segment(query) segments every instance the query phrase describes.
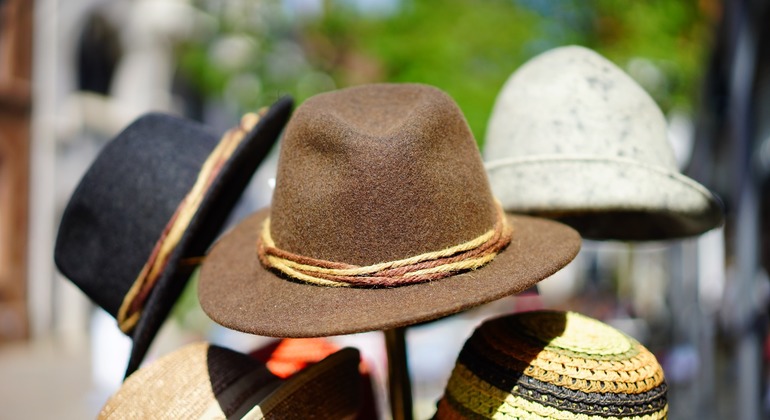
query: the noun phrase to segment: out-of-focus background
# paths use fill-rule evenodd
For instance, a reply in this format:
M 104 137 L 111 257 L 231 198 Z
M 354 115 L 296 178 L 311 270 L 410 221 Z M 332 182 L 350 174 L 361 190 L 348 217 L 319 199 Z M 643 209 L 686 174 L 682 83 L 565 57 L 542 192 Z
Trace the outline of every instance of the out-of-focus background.
M 166 111 L 199 120 L 222 132 L 242 115 L 290 93 L 298 103 L 319 92 L 370 82 L 420 82 L 437 86 L 453 96 L 465 114 L 481 148 L 496 95 L 509 75 L 528 59 L 557 45 L 580 44 L 596 50 L 625 70 L 651 94 L 669 119 L 669 137 L 682 170 L 717 193 L 725 203 L 726 226 L 688 240 L 638 244 L 587 241 L 575 262 L 540 285 L 540 296 L 512 297 L 442 321 L 409 329 L 407 336 L 417 419 L 431 417 L 461 345 L 480 321 L 495 314 L 543 307 L 576 310 L 603 320 L 636 337 L 656 354 L 665 370 L 670 389 L 670 414 L 673 419 L 757 419 L 770 417 L 770 342 L 767 338 L 770 252 L 770 49 L 770 6 L 762 0 L 650 0 L 627 2 L 604 0 L 445 0 L 0 0 L 0 418 L 92 418 L 121 381 L 130 344 L 111 319 L 57 272 L 51 259 L 59 217 L 74 187 L 102 146 L 133 119 L 149 110 Z M 269 340 L 215 327 L 198 308 L 193 281 L 153 346 L 149 360 L 191 341 L 205 338 L 246 352 Z M 276 162 L 274 155 L 260 168 L 234 215 L 233 221 L 269 203 Z M 385 357 L 382 335 L 377 332 L 331 339 L 362 348 L 383 393 Z M 380 394 L 380 409 L 387 417 L 387 405 Z

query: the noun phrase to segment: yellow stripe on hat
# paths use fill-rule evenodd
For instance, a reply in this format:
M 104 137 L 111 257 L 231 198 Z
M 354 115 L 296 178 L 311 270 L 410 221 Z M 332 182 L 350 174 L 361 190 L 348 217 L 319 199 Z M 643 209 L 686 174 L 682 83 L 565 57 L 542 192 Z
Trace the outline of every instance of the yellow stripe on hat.
M 654 413 L 639 416 L 629 415 L 614 415 L 608 410 L 607 415 L 591 415 L 562 410 L 533 401 L 501 390 L 486 382 L 478 377 L 462 365 L 458 363 L 453 372 L 446 389 L 447 394 L 466 409 L 486 418 L 505 420 L 511 420 L 515 419 L 526 420 L 617 420 L 625 419 L 638 420 L 658 420 L 666 418 L 668 410 L 667 404 L 660 410 Z M 546 395 L 540 398 L 548 398 Z

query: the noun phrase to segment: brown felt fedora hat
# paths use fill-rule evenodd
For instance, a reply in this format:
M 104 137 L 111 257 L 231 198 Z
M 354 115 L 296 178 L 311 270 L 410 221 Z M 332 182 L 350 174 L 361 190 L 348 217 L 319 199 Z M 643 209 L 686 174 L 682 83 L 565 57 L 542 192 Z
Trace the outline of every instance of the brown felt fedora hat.
M 476 143 L 461 111 L 450 97 L 436 88 L 415 84 L 375 84 L 339 90 L 309 98 L 288 122 L 280 154 L 272 207 L 253 213 L 218 241 L 203 264 L 198 292 L 203 309 L 213 320 L 228 328 L 254 334 L 282 337 L 306 337 L 334 335 L 395 328 L 436 319 L 522 291 L 565 266 L 576 254 L 580 245 L 579 235 L 572 229 L 557 222 L 532 217 L 504 215 L 491 192 Z M 400 271 L 394 268 L 370 284 L 368 276 L 351 286 L 334 273 L 347 273 L 418 259 L 410 280 L 397 285 L 381 283 L 379 279 Z M 444 253 L 467 246 L 471 255 L 489 257 L 484 263 L 464 265 L 473 259 L 463 252 L 444 258 Z M 296 276 L 281 266 L 286 260 L 305 271 Z M 306 280 L 317 272 L 322 279 L 334 278 L 331 286 Z M 510 243 L 499 248 L 494 240 L 510 237 Z

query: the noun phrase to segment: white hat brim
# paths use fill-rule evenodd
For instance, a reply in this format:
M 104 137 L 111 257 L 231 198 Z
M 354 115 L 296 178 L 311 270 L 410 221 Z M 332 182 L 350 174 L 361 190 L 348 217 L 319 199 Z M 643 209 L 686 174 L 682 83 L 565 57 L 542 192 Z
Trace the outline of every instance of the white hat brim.
M 551 217 L 571 225 L 585 237 L 593 239 L 648 240 L 670 239 L 696 235 L 722 225 L 722 210 L 718 199 L 707 189 L 693 180 L 677 172 L 629 159 L 617 158 L 599 158 L 591 156 L 540 155 L 523 158 L 506 158 L 485 163 L 493 192 L 501 202 L 506 211 Z

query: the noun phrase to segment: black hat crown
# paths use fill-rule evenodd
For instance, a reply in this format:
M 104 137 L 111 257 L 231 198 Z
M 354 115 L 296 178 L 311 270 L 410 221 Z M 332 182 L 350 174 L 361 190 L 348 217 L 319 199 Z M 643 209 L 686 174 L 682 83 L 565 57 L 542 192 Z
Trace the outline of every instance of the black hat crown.
M 55 262 L 61 272 L 88 295 L 94 302 L 116 318 L 120 308 L 170 222 L 198 179 L 204 164 L 220 142 L 220 138 L 199 124 L 177 117 L 153 113 L 142 116 L 124 130 L 102 150 L 75 190 L 63 214 L 55 247 Z M 180 263 L 187 257 L 202 256 L 213 241 L 260 163 L 268 153 L 289 117 L 293 100 L 286 98 L 277 102 L 260 119 L 250 113 L 250 122 L 258 121 L 254 127 L 240 127 L 242 139 L 207 185 L 201 201 L 158 279 L 148 294 L 139 321 L 129 332 L 134 342 L 128 374 L 137 368 L 156 333 L 183 289 L 194 266 Z

